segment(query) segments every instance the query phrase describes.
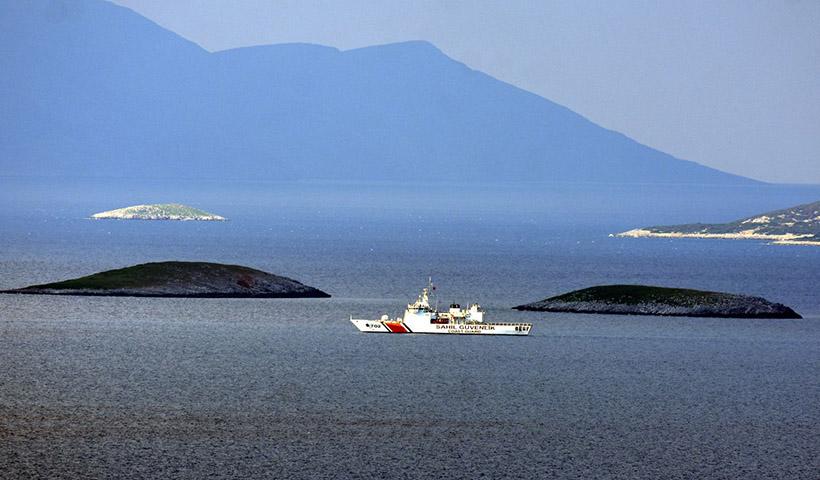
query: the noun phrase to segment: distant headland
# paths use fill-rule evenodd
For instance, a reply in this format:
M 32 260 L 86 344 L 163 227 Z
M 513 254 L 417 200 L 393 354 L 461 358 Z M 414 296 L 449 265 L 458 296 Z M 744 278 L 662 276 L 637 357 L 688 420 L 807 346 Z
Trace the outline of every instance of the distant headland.
M 181 204 L 172 203 L 170 204 L 159 204 L 137 205 L 98 213 L 91 215 L 91 219 L 142 220 L 162 220 L 185 221 L 226 221 L 224 217 Z
M 772 240 L 774 244 L 789 245 L 803 245 L 820 246 L 820 201 L 780 210 L 766 213 L 722 224 L 688 224 L 668 226 L 658 226 L 635 229 L 616 234 L 621 237 L 701 238 Z
M 587 288 L 552 297 L 536 302 L 513 307 L 517 310 L 559 312 L 671 316 L 742 318 L 767 318 L 798 319 L 802 317 L 792 309 L 782 304 L 770 302 L 760 297 L 717 292 L 638 285 L 605 285 Z
M 120 269 L 106 271 L 79 278 L 58 282 L 2 291 L 0 293 L 97 296 L 166 297 L 226 298 L 314 298 L 331 297 L 327 293 L 289 278 L 275 275 L 244 266 L 202 262 L 170 262 L 145 263 Z

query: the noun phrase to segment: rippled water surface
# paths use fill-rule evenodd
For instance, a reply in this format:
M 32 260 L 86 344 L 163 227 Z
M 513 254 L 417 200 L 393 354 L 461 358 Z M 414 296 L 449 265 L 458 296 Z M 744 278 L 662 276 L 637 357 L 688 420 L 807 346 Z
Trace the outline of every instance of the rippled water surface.
M 233 217 L 225 224 L 94 222 L 73 211 L 45 215 L 33 210 L 0 217 L 0 289 L 62 279 L 147 260 L 190 259 L 240 263 L 296 278 L 333 294 L 331 299 L 275 300 L 94 298 L 0 295 L 0 478 L 765 478 L 817 479 L 820 465 L 820 249 L 775 247 L 759 242 L 618 239 L 606 237 L 611 227 L 547 227 L 538 222 L 437 222 L 424 218 L 397 222 L 321 217 L 310 219 Z M 512 305 L 599 283 L 650 283 L 756 294 L 793 306 L 805 320 L 743 320 L 542 314 L 509 310 Z M 488 309 L 487 320 L 534 322 L 533 334 L 527 338 L 358 334 L 347 316 L 396 315 L 426 281 L 433 274 L 442 303 L 479 301 Z

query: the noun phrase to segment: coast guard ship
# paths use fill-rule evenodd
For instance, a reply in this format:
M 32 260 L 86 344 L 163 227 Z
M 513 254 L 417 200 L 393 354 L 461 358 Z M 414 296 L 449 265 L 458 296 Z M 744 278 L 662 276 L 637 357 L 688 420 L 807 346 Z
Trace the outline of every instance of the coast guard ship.
M 422 291 L 415 302 L 408 304 L 403 316 L 392 321 L 388 315 L 382 315 L 379 320 L 355 319 L 351 316 L 350 320 L 361 332 L 378 333 L 417 333 L 440 334 L 470 334 L 493 335 L 528 335 L 532 327 L 532 323 L 491 323 L 483 321 L 484 312 L 478 304 L 471 304 L 469 308 L 463 309 L 457 304 L 452 304 L 447 312 L 439 312 L 429 304 L 429 296 L 433 290 L 432 281 Z

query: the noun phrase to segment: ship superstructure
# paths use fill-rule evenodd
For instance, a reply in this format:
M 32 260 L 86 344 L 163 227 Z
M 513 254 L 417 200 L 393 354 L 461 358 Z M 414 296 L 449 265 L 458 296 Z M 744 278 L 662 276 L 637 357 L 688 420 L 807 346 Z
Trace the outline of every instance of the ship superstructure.
M 532 327 L 532 323 L 496 323 L 484 322 L 484 310 L 476 303 L 470 304 L 468 308 L 463 308 L 458 304 L 451 304 L 447 311 L 440 312 L 430 304 L 430 295 L 433 289 L 431 281 L 421 292 L 415 302 L 408 304 L 402 317 L 391 320 L 388 315 L 382 315 L 379 320 L 355 319 L 351 316 L 350 320 L 361 332 L 378 333 L 419 333 L 442 334 L 480 334 L 503 335 L 528 335 Z

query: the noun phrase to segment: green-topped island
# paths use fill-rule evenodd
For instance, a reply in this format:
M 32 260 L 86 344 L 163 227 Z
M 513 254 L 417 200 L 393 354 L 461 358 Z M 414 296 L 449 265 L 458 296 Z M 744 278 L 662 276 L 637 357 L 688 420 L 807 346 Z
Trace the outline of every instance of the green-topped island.
M 119 269 L 106 271 L 70 280 L 2 291 L 0 293 L 25 294 L 103 296 L 160 297 L 227 298 L 312 298 L 331 297 L 327 293 L 289 278 L 275 275 L 248 267 L 215 263 L 168 261 L 169 262 L 146 263 Z
M 782 304 L 770 302 L 760 297 L 718 292 L 639 285 L 603 285 L 574 291 L 535 302 L 514 307 L 517 310 L 556 312 L 672 316 L 744 318 L 771 318 L 798 319 L 802 317 L 792 309 Z

